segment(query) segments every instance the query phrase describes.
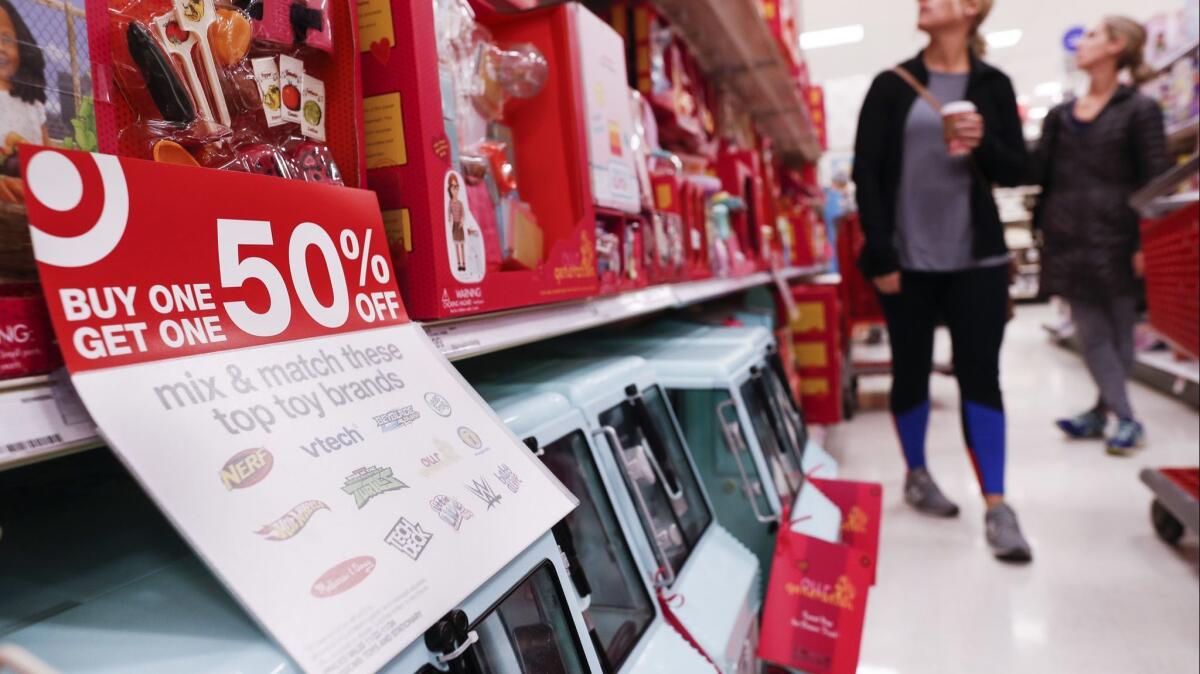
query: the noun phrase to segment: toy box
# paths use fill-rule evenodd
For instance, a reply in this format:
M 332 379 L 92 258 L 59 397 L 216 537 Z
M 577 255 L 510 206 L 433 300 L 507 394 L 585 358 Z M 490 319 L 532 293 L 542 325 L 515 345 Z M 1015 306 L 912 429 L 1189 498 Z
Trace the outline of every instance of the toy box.
M 477 16 L 463 0 L 367 0 L 359 4 L 363 42 L 364 104 L 368 152 L 368 183 L 380 198 L 399 281 L 411 316 L 420 319 L 438 319 L 593 296 L 599 291 L 601 271 L 627 247 L 636 247 L 636 236 L 625 236 L 623 223 L 613 226 L 616 242 L 597 241 L 598 216 L 589 163 L 589 134 L 580 38 L 583 7 L 571 4 L 518 13 Z M 623 69 L 623 53 L 587 54 L 588 59 L 609 58 L 609 66 Z M 613 209 L 613 220 L 637 216 Z M 618 135 L 628 131 L 628 118 L 619 122 Z M 613 143 L 606 124 L 604 139 Z
M 753 272 L 768 266 L 770 255 L 771 230 L 775 224 L 768 221 L 765 205 L 766 191 L 762 175 L 761 158 L 758 153 L 726 145 L 722 149 L 718 162 L 718 175 L 726 191 L 732 196 L 741 200 L 744 207 L 732 213 L 731 222 L 739 247 L 745 258 L 743 263 L 735 265 L 731 271 L 731 275 L 740 275 Z

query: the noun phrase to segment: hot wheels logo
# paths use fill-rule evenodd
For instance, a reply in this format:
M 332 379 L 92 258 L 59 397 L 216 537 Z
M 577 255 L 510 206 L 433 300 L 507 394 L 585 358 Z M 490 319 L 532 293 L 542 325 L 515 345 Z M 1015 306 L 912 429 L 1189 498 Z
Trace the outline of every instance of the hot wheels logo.
M 244 450 L 235 455 L 228 460 L 219 472 L 220 479 L 227 490 L 244 489 L 254 485 L 263 480 L 270 472 L 273 466 L 273 456 L 266 448 L 253 448 Z
M 371 574 L 376 566 L 376 559 L 371 556 L 361 556 L 344 561 L 325 572 L 312 586 L 311 593 L 316 598 L 328 598 L 346 592 L 359 584 Z
M 290 539 L 301 531 L 316 512 L 323 509 L 330 510 L 324 502 L 317 500 L 308 500 L 294 507 L 287 514 L 255 531 L 269 540 L 280 541 Z

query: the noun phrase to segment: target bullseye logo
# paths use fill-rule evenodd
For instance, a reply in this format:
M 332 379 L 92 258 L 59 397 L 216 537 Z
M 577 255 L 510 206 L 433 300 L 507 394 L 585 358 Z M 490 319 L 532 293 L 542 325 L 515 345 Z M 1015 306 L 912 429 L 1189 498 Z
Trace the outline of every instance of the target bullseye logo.
M 116 248 L 126 229 L 129 213 L 129 195 L 124 173 L 117 156 L 94 154 L 85 155 L 94 162 L 100 178 L 100 185 L 87 181 L 73 161 L 66 154 L 44 148 L 29 158 L 26 170 L 26 180 L 29 194 L 42 206 L 67 219 L 74 210 L 80 210 L 89 189 L 99 187 L 102 191 L 103 204 L 93 225 L 77 236 L 62 236 L 50 233 L 31 223 L 31 235 L 36 259 L 43 264 L 69 268 L 84 267 L 104 259 Z

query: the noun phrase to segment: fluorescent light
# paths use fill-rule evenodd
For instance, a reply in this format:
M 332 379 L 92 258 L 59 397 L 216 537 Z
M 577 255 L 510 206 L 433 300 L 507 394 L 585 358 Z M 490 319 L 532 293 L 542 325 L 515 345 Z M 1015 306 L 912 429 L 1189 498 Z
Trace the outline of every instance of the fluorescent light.
M 1028 118 L 1032 120 L 1039 120 L 1044 119 L 1048 115 L 1049 109 L 1046 107 L 1035 107 L 1028 110 Z
M 1019 43 L 1023 35 L 1022 29 L 1013 29 L 1011 30 L 997 31 L 985 34 L 986 40 L 989 47 L 996 49 L 1011 47 Z
M 1063 91 L 1063 83 L 1056 81 L 1042 82 L 1034 87 L 1034 96 L 1051 98 L 1062 95 Z
M 807 50 L 855 43 L 863 41 L 865 34 L 864 28 L 862 24 L 846 26 L 821 30 L 803 32 L 800 37 L 800 48 Z

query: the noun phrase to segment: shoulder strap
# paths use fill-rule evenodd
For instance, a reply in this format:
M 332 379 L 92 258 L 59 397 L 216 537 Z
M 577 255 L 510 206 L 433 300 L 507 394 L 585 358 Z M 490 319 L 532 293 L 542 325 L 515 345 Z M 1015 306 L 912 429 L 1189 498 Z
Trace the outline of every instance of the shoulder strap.
M 891 70 L 903 80 L 938 113 L 940 114 L 942 107 L 942 103 L 906 69 L 900 66 L 896 66 Z

